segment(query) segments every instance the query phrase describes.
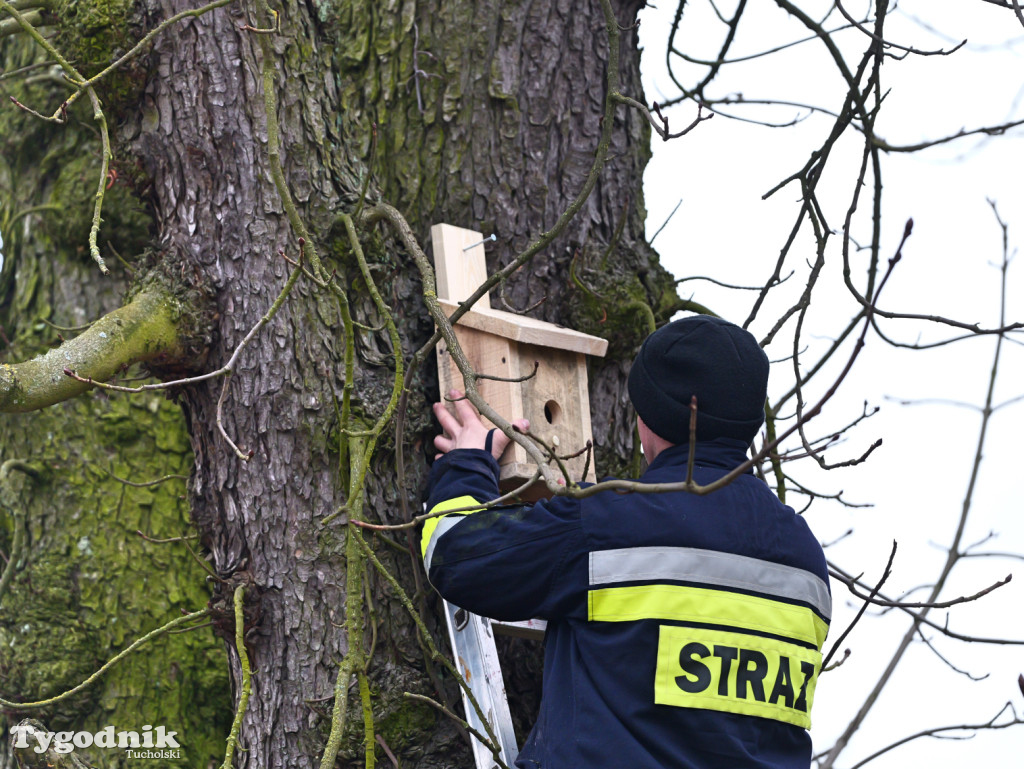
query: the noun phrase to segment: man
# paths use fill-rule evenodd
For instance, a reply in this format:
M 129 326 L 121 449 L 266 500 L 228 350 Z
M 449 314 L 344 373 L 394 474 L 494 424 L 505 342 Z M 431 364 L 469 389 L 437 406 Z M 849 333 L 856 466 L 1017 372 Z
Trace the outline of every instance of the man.
M 603 493 L 579 500 L 561 496 L 534 504 L 434 517 L 423 526 L 423 554 L 431 583 L 450 602 L 478 614 L 504 620 L 546 618 L 544 686 L 540 715 L 515 765 L 548 769 L 685 769 L 808 768 L 811 762 L 810 709 L 832 607 L 823 550 L 804 522 L 751 473 L 708 495 Z M 641 483 L 679 482 L 686 479 L 691 397 L 698 397 L 694 481 L 707 485 L 745 461 L 748 448 L 763 421 L 769 365 L 765 355 L 749 332 L 718 318 L 695 316 L 672 322 L 646 339 L 629 373 L 629 390 L 648 467 Z M 468 507 L 499 496 L 497 461 L 508 440 L 500 431 L 489 434 L 471 405 L 462 398 L 453 417 L 440 403 L 433 408 L 446 434 L 434 440 L 441 453 L 431 472 L 428 509 L 434 512 Z

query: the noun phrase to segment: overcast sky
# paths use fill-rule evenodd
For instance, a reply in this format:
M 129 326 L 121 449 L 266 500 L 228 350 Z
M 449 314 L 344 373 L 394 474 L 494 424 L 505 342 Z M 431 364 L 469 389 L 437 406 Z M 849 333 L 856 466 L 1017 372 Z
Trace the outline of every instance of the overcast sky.
M 872 335 L 850 378 L 810 432 L 823 435 L 857 417 L 865 401 L 882 409 L 828 455 L 831 462 L 859 455 L 879 436 L 885 442 L 864 466 L 823 474 L 806 468 L 798 476 L 813 488 L 874 507 L 853 510 L 828 501 L 814 503 L 806 517 L 823 543 L 853 527 L 854 534 L 826 551 L 829 558 L 870 581 L 879 578 L 895 538 L 900 546 L 887 591 L 896 594 L 934 579 L 953 537 L 967 487 L 981 419 L 973 409 L 932 402 L 901 406 L 899 400 L 984 402 L 995 346 L 993 337 L 974 339 L 926 352 L 895 350 Z M 1009 229 L 1011 249 L 1024 242 L 1024 129 L 997 138 L 971 137 L 915 155 L 886 155 L 882 255 L 892 256 L 908 217 L 916 224 L 881 304 L 894 311 L 933 313 L 989 327 L 998 325 L 1001 233 L 986 198 L 993 199 Z M 657 139 L 645 183 L 649 235 L 653 235 L 681 199 L 680 208 L 654 242 L 666 266 L 678 276 L 706 275 L 732 284 L 759 285 L 767 279 L 796 215 L 797 188 L 790 187 L 764 202 L 760 196 L 800 168 L 831 127 L 832 119 L 813 116 L 793 128 L 771 129 L 717 117 L 688 136 L 665 144 Z M 911 144 L 968 129 L 1022 118 L 1024 32 L 1010 12 L 977 0 L 902 1 L 890 20 L 891 39 L 923 49 L 970 41 L 957 55 L 890 61 L 883 70 L 888 96 L 879 130 L 891 144 Z M 954 665 L 986 680 L 977 683 L 955 673 L 920 643 L 916 643 L 837 766 L 849 768 L 878 748 L 923 728 L 988 721 L 1008 699 L 1024 712 L 1016 675 L 1024 671 L 1024 647 L 965 646 L 938 637 L 934 644 Z M 965 542 L 997 534 L 987 549 L 1024 553 L 1024 484 L 1020 467 L 1020 428 L 1024 423 L 1024 401 L 998 411 L 989 432 Z M 866 618 L 849 639 L 851 658 L 819 683 L 812 732 L 816 750 L 828 749 L 863 700 L 910 623 L 895 614 Z M 776 58 L 739 65 L 718 92 L 815 103 L 838 111 L 845 90 L 822 45 L 812 41 Z M 1024 726 L 960 742 L 924 739 L 898 749 L 870 764 L 877 769 L 904 767 L 1018 766 L 1024 746 Z M 950 627 L 966 633 L 1024 639 L 1024 579 L 1024 574 L 981 602 L 950 611 Z M 807 363 L 852 316 L 857 306 L 841 287 L 839 232 L 829 248 L 823 286 L 809 316 L 803 341 Z M 807 36 L 805 31 L 772 3 L 751 3 L 731 54 L 742 55 Z M 647 101 L 673 96 L 674 89 L 664 70 L 665 42 L 675 3 L 641 12 Z M 860 157 L 855 138 L 838 147 L 832 170 L 819 187 L 833 230 L 839 230 Z M 944 598 L 972 593 L 1021 568 L 1023 561 L 978 557 L 958 565 Z M 722 29 L 699 0 L 686 5 L 683 45 L 690 54 L 714 58 Z M 755 295 L 698 282 L 685 283 L 682 292 L 737 323 L 745 320 Z M 1024 395 L 1024 347 L 1004 343 L 995 403 Z M 751 327 L 760 337 L 802 286 L 799 272 Z M 892 322 L 884 330 L 902 341 L 937 340 L 949 331 L 922 324 Z M 1010 269 L 1008 321 L 1024 321 L 1024 264 Z M 828 648 L 857 610 L 843 585 L 833 582 L 836 609 Z M 813 241 L 805 228 L 790 259 L 795 270 L 814 257 Z M 771 391 L 779 395 L 793 379 L 792 363 L 773 364 Z M 767 351 L 774 360 L 790 354 L 793 324 Z M 853 29 L 839 35 L 840 42 L 862 50 L 863 34 Z M 670 120 L 680 128 L 694 118 L 693 106 L 683 106 Z M 791 109 L 763 112 L 767 119 L 784 120 L 807 111 Z M 864 218 L 853 234 L 858 242 L 871 240 Z M 849 2 L 850 11 L 859 14 L 866 3 Z M 801 8 L 824 8 L 827 4 L 802 2 Z M 734 2 L 719 3 L 726 14 Z

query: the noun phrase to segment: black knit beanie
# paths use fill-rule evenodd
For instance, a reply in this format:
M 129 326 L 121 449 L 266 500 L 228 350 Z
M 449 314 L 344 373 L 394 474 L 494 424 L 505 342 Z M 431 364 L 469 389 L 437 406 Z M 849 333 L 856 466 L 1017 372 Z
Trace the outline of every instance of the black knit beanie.
M 690 398 L 697 395 L 697 440 L 706 441 L 725 436 L 751 442 L 763 422 L 769 367 L 767 356 L 749 332 L 720 318 L 698 315 L 676 320 L 657 330 L 644 341 L 629 373 L 628 388 L 630 398 L 638 414 L 654 433 L 675 444 L 689 442 Z

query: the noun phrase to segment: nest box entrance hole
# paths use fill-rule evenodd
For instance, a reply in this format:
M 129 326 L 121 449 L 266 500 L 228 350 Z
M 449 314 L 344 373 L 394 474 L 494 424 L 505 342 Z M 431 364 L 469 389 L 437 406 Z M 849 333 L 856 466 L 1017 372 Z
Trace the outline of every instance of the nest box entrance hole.
M 543 412 L 547 422 L 552 425 L 556 425 L 560 420 L 562 410 L 560 405 L 554 400 L 548 400 L 544 405 Z

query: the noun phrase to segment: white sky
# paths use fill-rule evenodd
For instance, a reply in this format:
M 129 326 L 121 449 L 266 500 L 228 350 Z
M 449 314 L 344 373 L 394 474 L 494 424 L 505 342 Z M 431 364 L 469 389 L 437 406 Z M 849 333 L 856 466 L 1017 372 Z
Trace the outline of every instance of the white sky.
M 834 540 L 852 526 L 855 534 L 826 551 L 829 558 L 872 581 L 880 576 L 894 538 L 900 543 L 893 574 L 885 589 L 892 595 L 931 580 L 940 568 L 960 514 L 980 425 L 979 413 L 946 404 L 899 405 L 895 399 L 947 399 L 983 404 L 994 348 L 994 338 L 974 339 L 926 352 L 893 350 L 872 334 L 853 372 L 810 432 L 825 435 L 859 415 L 864 401 L 883 408 L 827 456 L 833 462 L 859 455 L 879 436 L 885 440 L 866 465 L 825 474 L 805 466 L 800 478 L 813 488 L 875 507 L 852 510 L 827 501 L 814 504 L 807 518 L 822 542 Z M 1024 186 L 1021 181 L 1024 128 L 998 138 L 971 137 L 914 155 L 885 155 L 883 257 L 892 256 L 908 216 L 916 225 L 880 304 L 888 310 L 939 314 L 990 327 L 998 324 L 1001 235 L 986 198 L 993 198 L 1010 229 L 1010 248 L 1024 244 Z M 793 128 L 771 129 L 717 117 L 682 139 L 656 144 L 645 182 L 650 236 L 682 198 L 682 205 L 655 242 L 664 264 L 678 276 L 705 275 L 730 283 L 759 286 L 767 279 L 796 215 L 797 188 L 789 187 L 764 202 L 760 196 L 802 166 L 833 125 L 829 117 L 813 117 Z M 906 0 L 890 18 L 890 39 L 929 50 L 968 38 L 969 45 L 953 56 L 889 60 L 882 73 L 888 96 L 878 130 L 891 144 L 910 144 L 969 128 L 1024 118 L 1024 33 L 1011 12 L 977 0 Z M 875 750 L 923 728 L 988 721 L 1008 699 L 1024 711 L 1016 676 L 1024 671 L 1024 647 L 966 646 L 937 637 L 936 647 L 958 667 L 990 678 L 975 683 L 953 672 L 920 643 L 914 645 L 837 766 L 848 769 Z M 996 532 L 991 550 L 1024 552 L 1019 439 L 1024 401 L 998 412 L 991 426 L 965 541 L 970 543 Z M 842 667 L 823 676 L 815 701 L 815 750 L 827 750 L 859 707 L 909 624 L 902 616 L 866 617 L 845 644 L 854 653 Z M 736 65 L 730 79 L 710 93 L 742 92 L 745 97 L 811 102 L 837 111 L 845 89 L 822 44 L 812 41 L 771 60 Z M 819 188 L 833 236 L 819 293 L 806 324 L 804 363 L 848 321 L 857 307 L 841 286 L 839 232 L 860 156 L 856 136 L 840 145 Z M 950 627 L 961 632 L 1024 639 L 1024 562 L 980 557 L 958 565 L 944 598 L 972 593 L 1015 571 L 1016 581 L 977 603 L 950 612 Z M 901 767 L 1018 766 L 1024 743 L 1024 726 L 960 741 L 921 739 L 870 763 L 874 769 Z M 741 55 L 807 36 L 799 23 L 769 3 L 750 3 L 731 55 Z M 662 7 L 641 12 L 647 102 L 675 95 L 664 69 L 664 50 L 675 1 L 655 0 Z M 714 58 L 723 31 L 704 2 L 689 2 L 684 17 L 684 49 L 692 55 Z M 755 295 L 692 281 L 681 291 L 737 323 L 745 320 Z M 813 241 L 805 225 L 789 261 L 798 272 L 751 327 L 760 337 L 802 287 L 801 265 L 814 258 Z M 1024 394 L 1024 347 L 1004 343 L 996 404 Z M 946 330 L 903 321 L 886 323 L 885 331 L 906 342 L 951 336 Z M 1010 268 L 1008 322 L 1024 320 L 1024 264 Z M 830 642 L 844 630 L 857 608 L 842 584 L 833 582 L 836 609 Z M 781 394 L 793 377 L 791 362 L 773 365 L 771 393 Z M 793 321 L 768 350 L 773 361 L 791 354 Z M 863 33 L 850 29 L 836 38 L 851 51 L 864 49 Z M 693 105 L 684 105 L 670 119 L 677 130 L 693 120 Z M 866 217 L 853 227 L 856 241 L 870 241 Z M 807 111 L 764 111 L 763 116 L 778 121 Z M 846 5 L 856 16 L 868 4 L 851 1 Z M 802 2 L 800 7 L 824 10 L 825 2 Z M 931 618 L 942 623 L 946 612 L 933 611 Z M 912 21 L 923 18 L 936 34 Z M 727 15 L 735 2 L 720 2 Z

